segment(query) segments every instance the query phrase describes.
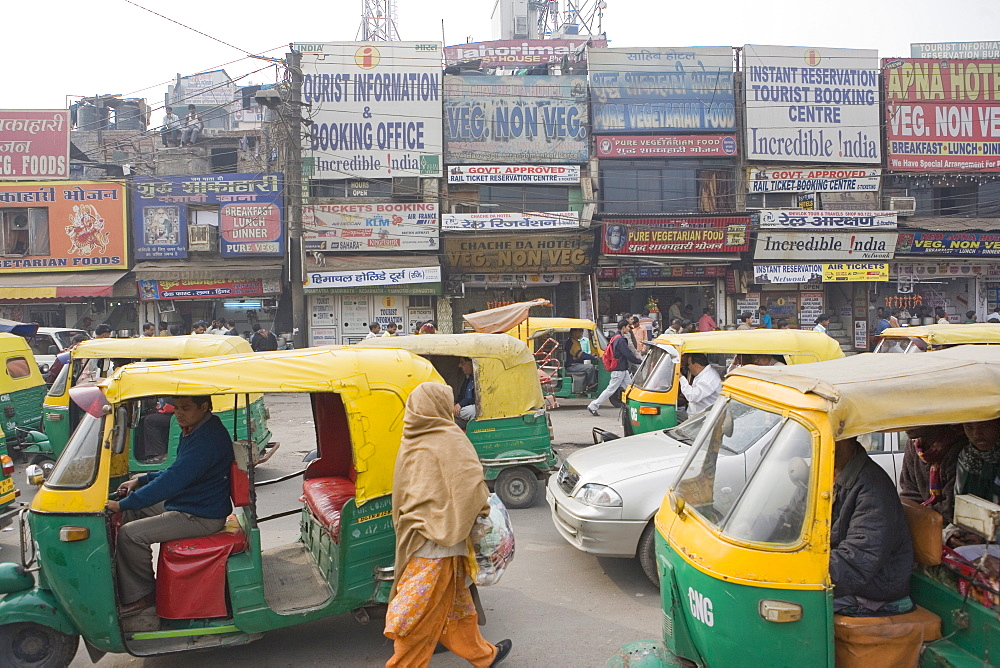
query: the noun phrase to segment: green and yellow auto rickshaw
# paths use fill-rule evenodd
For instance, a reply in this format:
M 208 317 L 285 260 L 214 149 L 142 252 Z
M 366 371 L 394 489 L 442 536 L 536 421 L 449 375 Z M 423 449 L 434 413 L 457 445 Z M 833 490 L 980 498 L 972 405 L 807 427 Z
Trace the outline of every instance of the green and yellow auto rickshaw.
M 249 343 L 241 337 L 203 334 L 162 337 L 114 338 L 92 339 L 78 343 L 70 351 L 71 363 L 64 365 L 49 389 L 43 404 L 45 439 L 25 446 L 24 450 L 31 463 L 40 465 L 46 476 L 68 441 L 82 414 L 70 401 L 70 391 L 76 386 L 95 383 L 109 376 L 118 368 L 136 361 L 158 361 L 194 359 L 253 352 Z M 155 417 L 170 414 L 161 412 L 165 408 L 150 403 L 144 407 L 140 420 L 153 420 L 155 424 L 143 425 L 139 438 L 155 429 L 165 430 L 167 449 L 165 455 L 152 448 L 138 447 L 131 449 L 130 471 L 145 471 L 163 469 L 173 461 L 180 433 L 175 421 Z M 256 394 L 250 404 L 249 419 L 255 423 L 254 433 L 257 449 L 257 464 L 263 463 L 277 449 L 278 444 L 270 441 L 271 435 L 267 428 L 267 410 L 262 397 Z M 234 422 L 228 416 L 233 408 L 231 399 L 222 398 L 215 411 L 231 428 Z M 246 430 L 247 413 L 239 408 L 240 430 Z
M 545 480 L 558 464 L 552 448 L 552 429 L 546 411 L 538 374 L 532 354 L 524 344 L 504 334 L 469 333 L 369 338 L 355 345 L 364 348 L 401 348 L 426 358 L 456 391 L 463 385 L 464 375 L 459 369 L 459 361 L 468 357 L 472 362 L 477 415 L 466 425 L 466 433 L 476 449 L 482 463 L 487 481 L 508 508 L 526 508 L 534 504 L 541 496 L 538 480 Z
M 1000 602 L 999 592 L 978 589 L 972 574 L 942 563 L 942 517 L 932 509 L 910 501 L 902 502 L 917 559 L 911 574 L 911 598 L 918 607 L 911 613 L 879 617 L 846 617 L 833 612 L 833 589 L 829 570 L 834 489 L 835 441 L 924 426 L 1000 419 L 1000 347 L 964 346 L 922 357 L 920 365 L 902 365 L 891 356 L 865 355 L 792 367 L 746 366 L 731 373 L 715 406 L 711 409 L 655 519 L 656 565 L 661 584 L 663 641 L 627 644 L 608 662 L 607 666 L 904 666 L 952 666 L 994 666 L 1000 653 L 1000 614 L 977 600 Z M 739 437 L 732 425 L 746 421 L 764 427 L 765 448 L 751 470 L 725 465 L 725 453 Z M 971 525 L 959 503 L 975 503 L 975 497 L 958 496 L 954 521 L 987 542 L 997 542 L 1000 508 L 988 524 Z
M 938 350 L 958 345 L 976 344 L 981 345 L 1000 345 L 1000 324 L 990 323 L 974 323 L 965 325 L 939 324 L 922 326 L 887 328 L 879 335 L 873 353 L 914 353 Z
M 663 334 L 646 343 L 648 352 L 625 392 L 625 409 L 623 413 L 623 428 L 626 436 L 674 427 L 678 424 L 677 406 L 683 398 L 679 391 L 684 355 L 704 352 L 721 376 L 725 376 L 727 369 L 735 365 L 761 363 L 799 364 L 841 358 L 845 356 L 836 340 L 823 333 L 799 330 L 757 329 L 755 330 L 702 332 L 681 334 Z
M 14 334 L 0 332 L 0 358 L 4 365 L 4 373 L 0 380 L 0 409 L 3 418 L 0 423 L 10 445 L 19 445 L 29 440 L 28 435 L 30 431 L 39 429 L 42 422 L 42 403 L 46 390 L 45 384 L 26 339 Z
M 69 443 L 21 520 L 30 526 L 30 538 L 21 544 L 22 562 L 0 565 L 0 665 L 19 668 L 68 666 L 82 636 L 94 661 L 107 652 L 144 656 L 247 643 L 268 631 L 350 611 L 366 619 L 365 606 L 386 602 L 393 577 L 395 539 L 391 518 L 393 470 L 402 432 L 405 403 L 411 391 L 422 382 L 444 382 L 428 361 L 403 350 L 309 348 L 185 361 L 129 364 L 99 385 L 75 387 L 70 394 L 83 413 Z M 136 631 L 118 615 L 114 535 L 121 518 L 105 513 L 106 500 L 129 475 L 134 420 L 148 399 L 209 394 L 214 400 L 239 396 L 241 404 L 257 393 L 309 393 L 319 455 L 301 472 L 263 482 L 255 477 L 253 438 L 237 421 L 231 481 L 235 513 L 224 530 L 211 536 L 165 542 L 159 548 L 155 623 Z M 291 511 L 260 516 L 255 489 L 284 481 L 301 485 L 303 504 Z M 300 534 L 293 542 L 263 550 L 260 528 L 266 521 L 291 514 L 300 515 Z

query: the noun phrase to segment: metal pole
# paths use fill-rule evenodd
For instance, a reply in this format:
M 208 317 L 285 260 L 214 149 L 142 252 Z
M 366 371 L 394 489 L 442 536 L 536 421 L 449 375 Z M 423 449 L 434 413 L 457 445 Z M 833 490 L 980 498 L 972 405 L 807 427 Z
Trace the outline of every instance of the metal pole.
M 289 279 L 291 284 L 291 309 L 294 347 L 298 349 L 306 346 L 306 332 L 305 299 L 303 285 L 302 230 L 303 182 L 301 119 L 301 96 L 303 77 L 301 67 L 301 53 L 293 49 L 286 55 L 286 64 L 291 77 L 291 87 L 286 107 L 288 111 L 288 133 L 285 154 L 285 185 L 288 198 Z

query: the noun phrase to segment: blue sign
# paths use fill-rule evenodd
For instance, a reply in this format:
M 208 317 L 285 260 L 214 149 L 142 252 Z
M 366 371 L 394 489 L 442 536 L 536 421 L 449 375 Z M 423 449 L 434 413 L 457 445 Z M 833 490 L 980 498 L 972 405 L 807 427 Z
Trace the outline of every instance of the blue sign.
M 594 133 L 634 132 L 639 131 L 731 131 L 736 129 L 736 118 L 732 72 L 715 70 L 701 71 L 679 71 L 591 72 L 590 80 Z
M 215 211 L 214 220 L 218 227 L 219 246 L 210 250 L 216 250 L 224 257 L 282 257 L 284 253 L 284 238 L 282 180 L 279 174 L 223 174 L 219 175 L 137 177 L 134 184 L 133 217 L 136 259 L 161 259 L 184 258 L 188 256 L 189 225 L 193 224 L 193 210 Z

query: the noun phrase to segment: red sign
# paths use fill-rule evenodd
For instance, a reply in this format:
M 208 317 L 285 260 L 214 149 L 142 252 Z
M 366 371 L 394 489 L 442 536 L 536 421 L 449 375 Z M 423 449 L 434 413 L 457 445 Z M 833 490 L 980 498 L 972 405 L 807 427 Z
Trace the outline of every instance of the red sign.
M 602 237 L 602 252 L 606 254 L 664 254 L 738 252 L 748 250 L 750 216 L 731 216 L 725 217 L 622 219 L 605 219 Z
M 69 133 L 70 129 L 69 112 L 64 110 L 0 110 L 0 180 L 29 179 L 69 179 Z
M 646 157 L 729 157 L 737 155 L 737 143 L 735 137 L 728 135 L 666 135 L 648 136 L 621 135 L 617 136 L 596 136 L 597 156 L 602 158 L 611 157 L 641 158 Z
M 259 296 L 271 292 L 276 286 L 266 285 L 260 278 L 241 281 L 190 280 L 175 281 L 157 280 L 142 280 L 138 281 L 140 299 L 148 301 L 158 300 L 212 298 L 235 298 L 251 296 Z
M 1000 60 L 883 59 L 887 122 L 888 169 L 900 171 L 954 171 L 967 170 L 1000 172 Z
M 482 60 L 481 66 L 487 68 L 528 66 L 552 62 L 561 62 L 564 56 L 568 57 L 571 63 L 578 60 L 577 55 L 581 54 L 580 61 L 588 43 L 594 47 L 607 47 L 606 40 L 593 39 L 584 36 L 576 39 L 531 39 L 503 40 L 463 44 L 445 47 L 444 51 L 446 63 L 450 65 L 465 61 Z

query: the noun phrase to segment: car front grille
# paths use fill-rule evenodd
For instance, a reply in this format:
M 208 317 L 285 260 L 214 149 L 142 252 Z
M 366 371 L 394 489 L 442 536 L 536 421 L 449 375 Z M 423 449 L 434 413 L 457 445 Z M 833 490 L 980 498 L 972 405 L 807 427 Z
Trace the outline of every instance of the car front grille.
M 572 496 L 574 490 L 579 480 L 579 474 L 570 467 L 568 463 L 564 461 L 559 470 L 557 476 L 557 484 L 568 496 Z

